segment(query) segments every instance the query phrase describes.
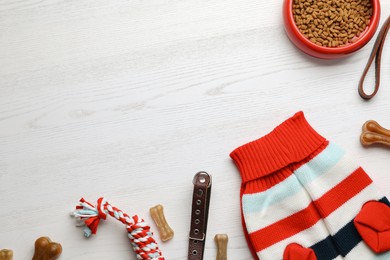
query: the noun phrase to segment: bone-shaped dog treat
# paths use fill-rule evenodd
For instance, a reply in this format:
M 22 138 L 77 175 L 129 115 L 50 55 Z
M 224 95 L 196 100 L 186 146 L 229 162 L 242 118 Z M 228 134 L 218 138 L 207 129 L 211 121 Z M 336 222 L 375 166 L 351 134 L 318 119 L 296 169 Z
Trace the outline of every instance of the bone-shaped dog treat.
M 227 260 L 227 248 L 228 238 L 227 234 L 216 234 L 214 238 L 215 242 L 217 246 L 217 253 L 216 260 Z
M 360 137 L 360 140 L 363 145 L 367 146 L 376 143 L 378 143 L 390 146 L 390 130 L 386 129 L 379 125 L 376 121 L 372 120 L 368 120 L 363 126 L 362 129 L 362 133 Z
M 174 236 L 174 232 L 170 226 L 168 224 L 164 215 L 163 209 L 163 205 L 158 204 L 150 209 L 150 214 L 152 218 L 156 224 L 159 231 L 160 239 L 164 242 L 170 239 Z
M 32 260 L 53 260 L 59 257 L 62 252 L 62 246 L 58 243 L 53 242 L 47 237 L 39 237 L 35 242 L 35 251 Z
M 13 251 L 8 249 L 2 249 L 4 250 L 0 250 L 0 260 L 12 260 L 13 258 Z

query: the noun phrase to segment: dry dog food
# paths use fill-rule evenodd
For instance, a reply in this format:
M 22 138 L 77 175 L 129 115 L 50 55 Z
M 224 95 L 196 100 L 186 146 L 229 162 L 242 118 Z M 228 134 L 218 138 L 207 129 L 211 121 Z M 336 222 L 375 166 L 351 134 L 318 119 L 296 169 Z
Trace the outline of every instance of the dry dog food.
M 292 9 L 295 22 L 297 26 L 304 36 L 312 42 L 320 46 L 333 47 L 337 47 L 344 46 L 357 40 L 361 33 L 365 30 L 366 26 L 370 23 L 370 19 L 372 14 L 372 7 L 371 0 L 294 0 Z

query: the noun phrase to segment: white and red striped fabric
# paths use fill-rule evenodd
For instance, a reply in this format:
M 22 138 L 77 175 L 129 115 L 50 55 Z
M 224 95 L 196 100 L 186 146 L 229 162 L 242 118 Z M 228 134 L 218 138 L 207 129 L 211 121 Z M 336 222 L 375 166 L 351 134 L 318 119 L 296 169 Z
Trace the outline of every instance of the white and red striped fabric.
M 390 259 L 389 245 L 390 225 L 390 204 L 384 195 L 377 190 L 372 181 L 362 168 L 347 156 L 341 148 L 322 137 L 308 124 L 301 111 L 281 124 L 266 136 L 235 149 L 230 155 L 237 165 L 242 178 L 241 200 L 243 224 L 248 243 L 254 256 L 259 259 L 382 259 Z M 369 247 L 363 239 L 373 239 L 372 228 L 367 231 L 357 230 L 354 220 L 367 201 L 375 201 L 382 206 L 386 204 L 385 209 L 381 211 L 381 231 L 377 244 L 383 244 L 380 249 L 374 246 Z M 378 218 L 370 213 L 364 213 L 368 219 Z

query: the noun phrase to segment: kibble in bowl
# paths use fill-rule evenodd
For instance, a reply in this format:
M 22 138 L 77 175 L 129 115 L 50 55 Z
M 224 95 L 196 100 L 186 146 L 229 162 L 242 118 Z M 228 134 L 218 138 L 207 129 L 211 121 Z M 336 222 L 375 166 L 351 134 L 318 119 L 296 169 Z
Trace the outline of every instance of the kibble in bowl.
M 347 56 L 365 45 L 373 36 L 378 26 L 380 15 L 380 9 L 379 0 L 285 0 L 283 13 L 285 28 L 290 39 L 299 49 L 312 56 L 327 59 L 333 59 Z

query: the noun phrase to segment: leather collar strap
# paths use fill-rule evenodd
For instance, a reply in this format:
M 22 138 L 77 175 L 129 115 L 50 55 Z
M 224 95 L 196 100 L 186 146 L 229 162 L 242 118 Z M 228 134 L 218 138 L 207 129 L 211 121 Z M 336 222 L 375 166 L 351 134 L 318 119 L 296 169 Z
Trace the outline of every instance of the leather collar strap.
M 379 89 L 380 81 L 380 72 L 381 60 L 382 52 L 387 33 L 390 27 L 390 15 L 384 23 L 378 35 L 372 51 L 371 53 L 368 61 L 361 77 L 358 88 L 359 93 L 362 98 L 368 100 L 375 96 Z M 371 94 L 367 94 L 365 93 L 363 84 L 366 76 L 372 63 L 375 58 L 375 86 L 374 90 Z
M 202 260 L 203 258 L 206 236 L 207 224 L 212 181 L 211 182 L 211 177 L 208 173 L 204 172 L 198 172 L 194 177 L 193 182 L 194 186 L 192 204 L 191 222 L 191 226 L 189 236 L 188 260 Z

